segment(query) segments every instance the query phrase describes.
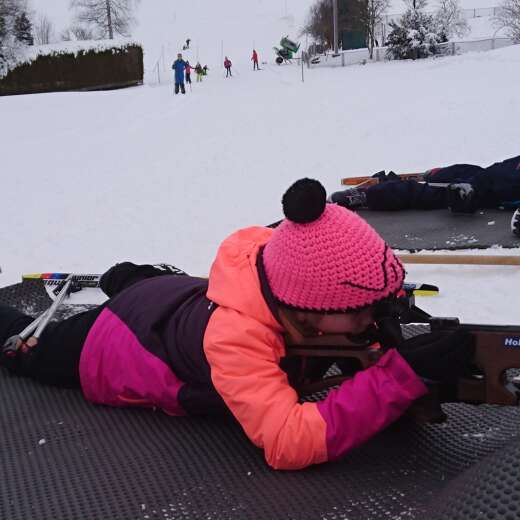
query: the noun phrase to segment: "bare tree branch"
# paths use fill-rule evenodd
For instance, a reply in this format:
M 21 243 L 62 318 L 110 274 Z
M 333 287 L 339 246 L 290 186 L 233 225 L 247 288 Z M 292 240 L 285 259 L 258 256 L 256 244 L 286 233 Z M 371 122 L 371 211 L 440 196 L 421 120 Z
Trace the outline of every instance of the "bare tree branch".
M 506 29 L 507 34 L 516 42 L 520 42 L 520 0 L 504 0 L 499 6 L 499 10 L 497 14 L 494 18 L 494 23 L 497 30 Z
M 77 25 L 73 25 L 61 33 L 61 39 L 64 41 L 83 41 L 95 39 L 92 29 L 82 26 Z
M 446 41 L 450 40 L 454 36 L 464 37 L 469 31 L 469 26 L 467 21 L 464 17 L 458 0 L 439 0 L 439 7 L 435 15 L 435 19 L 440 36 Z
M 35 41 L 36 45 L 45 45 L 54 42 L 54 28 L 52 23 L 45 15 L 41 15 L 34 26 L 34 33 Z
M 77 10 L 76 21 L 82 25 L 90 26 L 96 29 L 101 37 L 107 37 L 111 39 L 117 34 L 124 36 L 129 36 L 131 27 L 135 22 L 133 15 L 133 11 L 139 0 L 71 0 L 71 8 Z

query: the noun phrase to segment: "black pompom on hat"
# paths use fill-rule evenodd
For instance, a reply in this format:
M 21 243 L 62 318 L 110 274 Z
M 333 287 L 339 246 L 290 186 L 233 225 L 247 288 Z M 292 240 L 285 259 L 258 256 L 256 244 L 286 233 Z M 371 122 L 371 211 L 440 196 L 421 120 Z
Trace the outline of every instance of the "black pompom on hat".
M 304 178 L 297 181 L 287 190 L 282 199 L 283 210 L 286 218 L 295 223 L 303 224 L 312 222 L 318 219 L 324 212 L 326 205 L 326 191 L 322 184 L 315 179 Z

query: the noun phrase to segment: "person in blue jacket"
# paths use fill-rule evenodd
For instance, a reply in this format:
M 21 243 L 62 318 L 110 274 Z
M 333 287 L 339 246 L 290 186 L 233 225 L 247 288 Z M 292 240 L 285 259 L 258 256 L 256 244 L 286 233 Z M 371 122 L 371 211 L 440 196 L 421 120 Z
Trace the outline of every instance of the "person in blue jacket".
M 183 59 L 180 53 L 177 56 L 177 60 L 173 63 L 172 68 L 174 70 L 175 82 L 175 94 L 179 94 L 179 88 L 183 95 L 186 93 L 185 88 L 185 75 L 186 63 Z

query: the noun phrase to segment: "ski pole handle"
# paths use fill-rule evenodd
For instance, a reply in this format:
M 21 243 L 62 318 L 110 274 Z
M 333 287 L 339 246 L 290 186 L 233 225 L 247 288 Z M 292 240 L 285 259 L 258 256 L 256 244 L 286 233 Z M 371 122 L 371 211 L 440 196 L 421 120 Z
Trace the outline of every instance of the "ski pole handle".
M 28 337 L 30 337 L 34 330 L 35 330 L 45 317 L 48 312 L 48 309 L 45 311 L 28 325 L 28 326 L 19 333 L 18 336 L 20 339 L 25 341 Z
M 16 353 L 23 343 L 31 336 L 33 332 L 44 319 L 48 313 L 49 309 L 48 309 L 36 318 L 26 327 L 18 334 L 16 334 L 7 339 L 2 348 L 2 354 L 11 357 L 16 355 Z
M 54 315 L 56 311 L 61 304 L 65 297 L 68 295 L 70 286 L 72 285 L 73 276 L 71 273 L 67 278 L 63 287 L 59 293 L 57 297 L 42 319 L 37 325 L 37 328 L 32 336 L 37 339 L 38 339 Z

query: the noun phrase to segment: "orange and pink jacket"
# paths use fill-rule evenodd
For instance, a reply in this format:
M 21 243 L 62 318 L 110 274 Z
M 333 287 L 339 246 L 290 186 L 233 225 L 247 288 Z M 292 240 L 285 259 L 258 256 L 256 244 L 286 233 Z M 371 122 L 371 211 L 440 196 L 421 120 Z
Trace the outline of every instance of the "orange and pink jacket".
M 296 469 L 338 458 L 367 440 L 401 416 L 413 401 L 427 392 L 423 383 L 395 350 L 388 351 L 375 366 L 360 372 L 317 403 L 301 403 L 280 364 L 285 355 L 284 331 L 265 295 L 268 290 L 262 282 L 258 265 L 259 253 L 272 234 L 272 229 L 253 227 L 236 232 L 223 242 L 211 270 L 208 283 L 194 281 L 182 303 L 172 301 L 169 308 L 175 308 L 174 318 L 166 323 L 164 334 L 145 321 L 142 306 L 148 304 L 152 307 L 163 299 L 173 298 L 168 292 L 168 282 L 161 278 L 138 283 L 110 301 L 90 331 L 85 343 L 80 364 L 81 384 L 86 397 L 94 402 L 119 406 L 131 404 L 160 408 L 173 415 L 192 413 L 190 406 L 199 396 L 214 394 L 234 415 L 251 441 L 264 450 L 267 463 L 275 469 Z M 179 354 L 183 347 L 182 333 L 190 328 L 190 315 L 195 317 L 194 306 L 207 313 L 206 319 L 197 319 L 203 330 L 193 332 L 190 342 L 195 338 L 208 373 L 207 393 L 202 392 L 204 367 L 199 370 L 202 375 L 191 374 L 189 368 L 195 364 L 196 355 Z M 164 312 L 157 311 L 157 316 L 148 321 L 165 324 Z M 189 277 L 178 277 L 185 288 L 189 283 Z

